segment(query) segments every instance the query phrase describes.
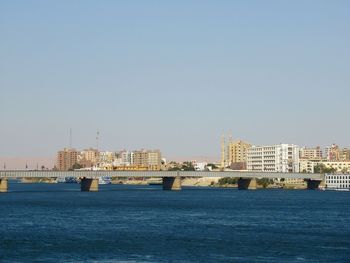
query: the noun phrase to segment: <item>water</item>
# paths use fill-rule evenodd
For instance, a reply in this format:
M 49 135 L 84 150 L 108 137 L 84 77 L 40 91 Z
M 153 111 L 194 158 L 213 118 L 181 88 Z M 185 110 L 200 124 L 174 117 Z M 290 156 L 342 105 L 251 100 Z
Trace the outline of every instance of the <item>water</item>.
M 276 190 L 240 191 L 233 189 L 197 188 L 184 188 L 181 192 L 162 191 L 160 186 L 140 186 L 102 185 L 98 193 L 80 192 L 78 184 L 24 184 L 10 183 L 8 193 L 0 194 L 0 262 L 126 262 L 350 262 L 350 192 L 311 191 L 303 190 L 298 191 Z

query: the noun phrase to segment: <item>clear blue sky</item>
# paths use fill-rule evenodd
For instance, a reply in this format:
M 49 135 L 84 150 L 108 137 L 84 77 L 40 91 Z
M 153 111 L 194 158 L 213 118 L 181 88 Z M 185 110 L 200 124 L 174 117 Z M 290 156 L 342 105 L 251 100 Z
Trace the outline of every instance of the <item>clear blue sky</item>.
M 246 140 L 254 144 L 295 143 L 303 146 L 328 145 L 334 142 L 349 147 L 350 121 L 350 1 L 301 0 L 297 1 L 187 1 L 32 1 L 0 0 L 0 156 L 52 156 L 60 148 L 68 146 L 69 127 L 73 129 L 73 146 L 80 148 L 95 146 L 95 132 L 101 130 L 101 148 L 107 150 L 150 148 L 160 148 L 166 156 L 219 156 L 221 133 L 232 131 L 233 137 Z

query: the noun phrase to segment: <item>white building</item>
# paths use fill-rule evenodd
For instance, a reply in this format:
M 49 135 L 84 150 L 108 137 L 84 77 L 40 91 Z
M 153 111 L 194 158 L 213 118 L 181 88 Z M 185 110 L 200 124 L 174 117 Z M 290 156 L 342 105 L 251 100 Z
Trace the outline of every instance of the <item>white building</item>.
M 247 171 L 255 171 L 278 172 L 299 172 L 299 147 L 295 145 L 289 144 L 278 144 L 280 145 L 264 146 L 253 146 L 247 150 Z
M 121 165 L 132 165 L 134 162 L 134 153 L 129 151 L 122 151 L 121 153 L 120 151 L 120 156 L 122 160 L 121 163 Z
M 336 171 L 334 172 L 342 172 L 346 173 L 350 172 L 350 161 L 338 161 L 310 160 L 300 160 L 300 170 L 301 172 L 314 173 L 314 169 L 317 165 L 321 165 L 321 164 L 325 166 L 325 168 L 332 168 Z
M 205 162 L 195 162 L 194 165 L 194 169 L 197 171 L 204 171 L 206 169 L 207 163 Z
M 350 189 L 350 174 L 326 174 L 325 176 L 325 180 L 326 188 L 329 189 Z

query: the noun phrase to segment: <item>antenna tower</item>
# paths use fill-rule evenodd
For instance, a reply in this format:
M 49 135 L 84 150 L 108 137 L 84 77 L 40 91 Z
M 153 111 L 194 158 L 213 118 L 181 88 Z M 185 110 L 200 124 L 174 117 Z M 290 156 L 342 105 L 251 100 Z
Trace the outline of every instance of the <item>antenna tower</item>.
M 71 150 L 72 146 L 72 128 L 70 128 L 69 139 L 69 147 Z
M 221 169 L 224 169 L 225 167 L 225 137 L 226 136 L 222 135 L 221 142 Z
M 99 131 L 97 131 L 96 136 L 96 148 L 98 152 L 99 150 Z

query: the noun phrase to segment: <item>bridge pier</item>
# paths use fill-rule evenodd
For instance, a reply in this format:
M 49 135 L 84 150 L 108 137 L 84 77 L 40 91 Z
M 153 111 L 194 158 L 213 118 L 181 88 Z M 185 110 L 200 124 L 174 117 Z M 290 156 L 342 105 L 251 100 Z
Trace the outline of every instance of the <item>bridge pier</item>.
M 8 190 L 8 182 L 7 178 L 0 178 L 0 193 L 3 192 L 7 192 Z
M 98 179 L 88 178 L 82 178 L 81 181 L 81 191 L 96 192 L 98 191 L 99 181 Z
M 307 189 L 310 190 L 315 190 L 319 189 L 320 183 L 321 185 L 322 180 L 308 179 L 306 180 L 307 184 Z
M 238 179 L 238 190 L 256 190 L 257 186 L 256 178 L 242 178 L 242 177 Z
M 163 190 L 181 190 L 181 177 L 179 176 L 175 176 L 177 177 L 163 177 L 162 180 L 163 186 Z

